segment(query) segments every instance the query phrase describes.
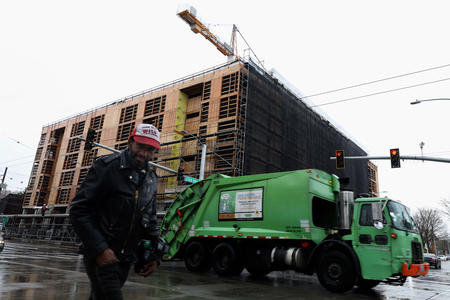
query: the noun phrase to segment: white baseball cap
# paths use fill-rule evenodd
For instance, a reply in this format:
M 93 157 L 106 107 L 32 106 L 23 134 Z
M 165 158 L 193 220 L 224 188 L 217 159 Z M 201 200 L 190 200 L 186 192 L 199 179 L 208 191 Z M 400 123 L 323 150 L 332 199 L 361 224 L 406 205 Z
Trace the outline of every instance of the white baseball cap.
M 150 124 L 139 124 L 133 131 L 131 135 L 132 138 L 133 136 L 134 141 L 140 144 L 145 144 L 153 147 L 159 150 L 161 148 L 160 143 L 160 133 L 156 127 Z

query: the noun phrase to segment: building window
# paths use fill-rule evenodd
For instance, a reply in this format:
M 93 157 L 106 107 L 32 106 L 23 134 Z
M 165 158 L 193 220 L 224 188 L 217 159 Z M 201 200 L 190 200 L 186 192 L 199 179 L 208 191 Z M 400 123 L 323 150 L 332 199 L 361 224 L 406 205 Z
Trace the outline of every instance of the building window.
M 164 115 L 162 114 L 151 117 L 143 120 L 143 123 L 148 124 L 150 124 L 154 126 L 160 131 L 162 130 L 162 127 Z
M 77 138 L 73 138 L 69 140 L 68 144 L 67 153 L 75 152 L 80 150 L 81 142 L 81 140 Z
M 40 160 L 42 154 L 43 148 L 41 147 L 37 149 L 36 154 L 34 160 L 36 161 Z
M 135 126 L 135 123 L 133 122 L 131 123 L 130 123 L 122 125 L 119 126 L 118 129 L 116 140 L 117 142 L 121 141 L 125 141 L 128 140 L 128 139 L 131 134 L 131 133 Z
M 71 134 L 70 136 L 72 137 L 75 136 L 82 135 L 84 130 L 85 125 L 85 121 L 81 121 L 81 122 L 76 123 L 72 125 Z
M 203 86 L 202 100 L 205 100 L 210 99 L 211 91 L 211 81 L 207 81 L 209 82 L 205 82 Z
M 32 190 L 34 186 L 36 177 L 34 176 L 32 176 L 32 178 L 31 176 L 28 184 L 27 189 Z
M 147 116 L 164 112 L 165 108 L 166 96 L 164 95 L 165 96 L 155 98 L 150 100 L 146 101 L 144 113 L 144 117 Z
M 99 116 L 91 118 L 90 124 L 90 128 L 94 129 L 95 130 L 99 130 L 103 128 L 104 119 L 105 115 L 104 114 Z
M 124 143 L 119 143 L 114 146 L 115 149 L 121 151 L 125 149 L 126 147 L 127 149 L 128 143 L 129 142 L 122 142 Z
M 79 178 L 78 176 L 78 181 L 77 185 L 81 185 L 87 175 L 89 168 L 82 168 L 84 169 L 80 169 Z
M 35 162 L 34 161 L 32 169 L 31 176 L 33 176 L 37 174 L 37 172 L 39 165 L 39 161 Z
M 231 120 L 227 121 L 221 122 L 218 124 L 217 143 L 229 142 L 234 140 L 234 133 L 235 133 L 233 129 L 235 129 L 235 120 Z
M 45 175 L 41 175 L 39 179 L 38 185 L 38 189 L 43 190 L 47 190 L 50 180 L 50 176 Z
M 201 111 L 200 122 L 206 122 L 208 121 L 209 107 L 209 102 L 206 102 L 201 104 Z
M 25 195 L 23 205 L 26 206 L 30 205 L 30 203 L 32 192 L 27 192 Z
M 238 88 L 238 84 L 239 72 L 235 72 L 237 73 L 230 74 L 223 77 L 222 78 L 222 86 L 221 95 L 225 95 L 231 93 L 236 92 Z
M 204 137 L 203 136 L 207 134 L 207 125 L 203 125 L 205 126 L 200 126 L 199 129 L 198 135 L 200 139 L 200 140 L 202 143 L 206 143 L 206 138 Z
M 76 165 L 78 157 L 78 153 L 73 153 L 75 154 L 70 154 L 65 156 L 64 164 L 63 165 L 63 169 L 71 169 L 76 167 Z
M 235 152 L 233 151 L 235 150 L 233 145 L 228 145 L 230 146 L 221 146 L 217 147 L 216 152 L 221 157 L 217 157 L 215 163 L 215 169 L 227 169 L 232 168 L 233 164 L 233 160 Z
M 93 163 L 97 156 L 98 150 L 99 149 L 95 149 L 91 151 L 85 151 L 83 155 L 83 158 L 81 166 L 84 167 L 89 166 Z
M 232 96 L 223 98 L 220 100 L 220 104 L 219 119 L 225 118 L 233 116 L 236 116 L 237 102 L 237 96 L 236 95 Z
M 134 104 L 136 105 L 132 105 L 125 108 L 122 108 L 121 112 L 120 119 L 119 123 L 122 123 L 131 121 L 136 119 L 137 110 L 138 108 L 138 104 Z
M 53 167 L 54 163 L 54 161 L 52 160 L 44 160 L 42 169 L 41 173 L 44 174 L 51 174 L 52 172 Z
M 55 145 L 49 145 L 47 148 L 45 156 L 46 159 L 54 159 L 56 158 L 57 146 Z
M 56 199 L 56 203 L 59 204 L 68 204 L 70 200 L 70 193 L 71 189 L 69 188 L 61 188 L 63 189 L 58 189 L 58 191 Z
M 44 134 L 41 134 L 40 143 L 39 141 L 39 146 L 43 146 L 45 142 L 46 138 L 46 133 L 42 133 Z
M 67 172 L 62 172 L 61 175 L 59 186 L 69 186 L 73 184 L 73 180 L 75 171 L 65 171 Z

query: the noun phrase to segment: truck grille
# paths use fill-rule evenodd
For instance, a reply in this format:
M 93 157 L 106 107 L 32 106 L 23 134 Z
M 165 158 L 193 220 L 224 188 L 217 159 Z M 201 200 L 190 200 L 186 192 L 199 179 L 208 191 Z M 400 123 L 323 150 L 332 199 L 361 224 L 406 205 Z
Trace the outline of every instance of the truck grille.
M 412 241 L 411 245 L 412 251 L 412 259 L 413 263 L 422 263 L 423 261 L 423 256 L 420 243 L 416 241 Z

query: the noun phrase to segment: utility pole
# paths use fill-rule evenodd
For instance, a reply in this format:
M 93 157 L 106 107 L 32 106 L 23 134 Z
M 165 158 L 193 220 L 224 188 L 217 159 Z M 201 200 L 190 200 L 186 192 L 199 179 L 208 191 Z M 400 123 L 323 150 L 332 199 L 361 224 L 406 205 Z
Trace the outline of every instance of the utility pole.
M 0 194 L 2 190 L 2 189 L 4 185 L 4 180 L 5 182 L 6 175 L 8 168 L 9 167 L 6 167 L 3 175 L 2 181 L 0 185 Z
M 201 163 L 200 168 L 200 170 L 199 179 L 202 180 L 204 179 L 204 174 L 205 166 L 206 154 L 207 146 L 204 142 L 202 145 Z
M 181 130 L 180 132 L 183 136 L 185 135 L 189 135 L 195 138 L 202 147 L 201 159 L 200 168 L 199 180 L 203 180 L 204 178 L 205 165 L 206 157 L 207 146 L 206 143 L 204 143 L 196 136 L 190 133 L 185 130 Z

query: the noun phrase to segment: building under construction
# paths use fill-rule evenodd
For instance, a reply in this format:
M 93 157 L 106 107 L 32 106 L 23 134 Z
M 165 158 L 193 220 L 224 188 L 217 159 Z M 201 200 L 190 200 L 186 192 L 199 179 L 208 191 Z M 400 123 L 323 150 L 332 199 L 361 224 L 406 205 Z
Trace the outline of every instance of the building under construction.
M 239 59 L 133 95 L 53 123 L 43 127 L 30 178 L 23 203 L 23 214 L 36 215 L 36 211 L 46 202 L 52 215 L 62 217 L 96 157 L 112 153 L 106 149 L 95 147 L 91 151 L 84 150 L 84 143 L 78 137 L 85 137 L 89 128 L 96 129 L 96 142 L 120 150 L 126 148 L 129 135 L 138 123 L 151 123 L 161 131 L 161 148 L 155 158 L 155 162 L 175 170 L 182 169 L 184 175 L 199 178 L 202 144 L 206 144 L 205 177 L 215 173 L 221 173 L 233 176 L 310 168 L 317 168 L 336 174 L 342 178 L 350 178 L 346 187 L 358 193 L 378 194 L 376 166 L 364 160 L 354 160 L 347 164 L 344 170 L 336 170 L 334 161 L 330 159 L 338 148 L 344 150 L 346 155 L 365 156 L 365 151 L 322 116 L 315 112 L 279 80 L 252 62 Z M 175 196 L 186 185 L 177 175 L 158 168 L 157 173 L 160 177 L 158 189 L 158 210 L 161 215 Z

